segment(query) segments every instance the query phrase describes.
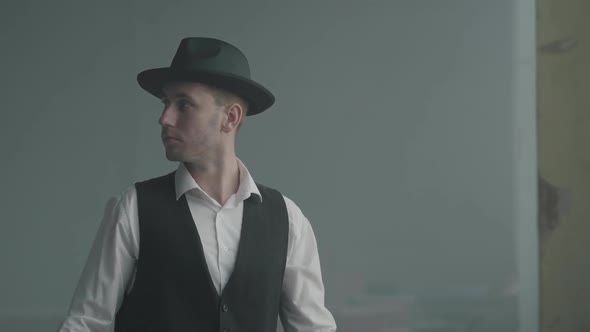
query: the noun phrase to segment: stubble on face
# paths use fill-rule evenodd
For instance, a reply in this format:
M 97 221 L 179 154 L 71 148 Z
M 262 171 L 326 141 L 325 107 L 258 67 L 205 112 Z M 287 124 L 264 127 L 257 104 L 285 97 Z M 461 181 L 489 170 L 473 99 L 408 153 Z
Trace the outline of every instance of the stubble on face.
M 179 140 L 169 140 L 164 142 L 166 158 L 170 161 L 179 161 L 187 163 L 210 163 L 223 149 L 220 134 L 220 128 L 222 116 L 222 112 L 214 97 L 213 91 L 206 86 L 198 83 L 172 83 L 165 88 L 164 93 L 171 102 L 171 107 L 175 107 L 174 102 L 188 98 L 191 106 L 184 112 L 180 112 L 176 109 L 172 110 L 175 114 L 175 121 L 162 126 L 162 136 L 168 135 L 179 138 Z

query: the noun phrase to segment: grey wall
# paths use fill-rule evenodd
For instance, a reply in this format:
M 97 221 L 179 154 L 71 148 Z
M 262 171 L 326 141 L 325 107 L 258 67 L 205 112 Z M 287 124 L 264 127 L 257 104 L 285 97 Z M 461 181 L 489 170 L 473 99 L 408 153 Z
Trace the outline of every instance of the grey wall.
M 168 65 L 181 38 L 188 36 L 210 36 L 228 40 L 241 48 L 249 57 L 254 77 L 272 89 L 278 101 L 271 111 L 248 118 L 239 136 L 238 153 L 258 181 L 277 188 L 296 202 L 311 221 L 318 240 L 327 291 L 327 301 L 342 331 L 390 331 L 397 325 L 412 331 L 536 331 L 537 281 L 536 273 L 534 99 L 534 8 L 532 0 L 507 1 L 465 0 L 276 3 L 268 1 L 230 2 L 178 1 L 173 5 L 158 1 L 94 2 L 60 0 L 55 2 L 19 2 L 2 11 L 1 89 L 3 102 L 1 195 L 0 258 L 2 265 L 0 289 L 0 329 L 40 331 L 55 327 L 64 315 L 108 198 L 138 180 L 157 176 L 176 167 L 164 159 L 157 122 L 161 104 L 138 88 L 134 76 L 143 69 Z

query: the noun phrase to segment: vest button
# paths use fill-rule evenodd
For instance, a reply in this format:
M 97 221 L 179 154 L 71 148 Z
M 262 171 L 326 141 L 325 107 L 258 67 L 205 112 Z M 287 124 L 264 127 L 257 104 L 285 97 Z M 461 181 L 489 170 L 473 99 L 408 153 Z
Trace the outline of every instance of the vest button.
M 224 329 L 223 332 L 229 332 L 229 330 L 228 329 Z
M 227 304 L 224 304 L 222 307 L 222 311 L 225 312 L 229 311 L 227 310 L 229 309 Z

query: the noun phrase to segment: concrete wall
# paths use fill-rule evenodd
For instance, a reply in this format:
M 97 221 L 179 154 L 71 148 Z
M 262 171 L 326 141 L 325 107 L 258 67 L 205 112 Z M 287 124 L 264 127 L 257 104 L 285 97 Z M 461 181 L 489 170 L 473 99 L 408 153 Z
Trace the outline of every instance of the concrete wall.
M 538 80 L 538 147 L 539 169 L 542 180 L 541 225 L 542 266 L 541 270 L 542 298 L 542 331 L 577 332 L 590 330 L 590 266 L 589 262 L 590 244 L 590 18 L 590 2 L 586 0 L 537 0 Z

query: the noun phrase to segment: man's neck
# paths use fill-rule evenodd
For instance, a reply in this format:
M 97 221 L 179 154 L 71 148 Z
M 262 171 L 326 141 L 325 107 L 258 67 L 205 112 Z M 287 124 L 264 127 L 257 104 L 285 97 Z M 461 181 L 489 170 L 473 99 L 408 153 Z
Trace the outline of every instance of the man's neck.
M 202 189 L 204 191 L 221 205 L 223 206 L 230 196 L 237 192 L 240 182 L 240 174 L 237 159 L 234 155 L 228 157 L 201 163 L 192 163 L 184 162 L 185 166 L 193 178 Z

